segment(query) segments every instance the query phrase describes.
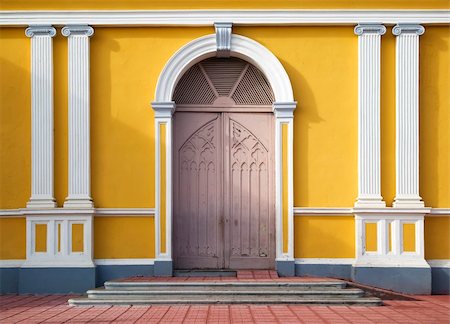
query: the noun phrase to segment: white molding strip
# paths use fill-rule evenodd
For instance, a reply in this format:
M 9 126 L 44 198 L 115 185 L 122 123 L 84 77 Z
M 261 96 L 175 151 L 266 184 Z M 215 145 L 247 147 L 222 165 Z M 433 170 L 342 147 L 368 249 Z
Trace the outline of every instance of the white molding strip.
M 335 265 L 352 265 L 356 259 L 350 258 L 296 258 L 295 261 L 296 264 L 312 264 Z M 154 259 L 148 259 L 95 259 L 94 262 L 95 265 L 154 265 Z M 20 268 L 26 260 L 19 259 L 17 260 L 0 260 L 0 268 Z M 450 260 L 426 260 L 432 268 L 450 268 Z
M 296 264 L 312 264 L 331 265 L 350 265 L 354 264 L 355 260 L 354 258 L 296 258 L 295 261 Z
M 430 214 L 425 216 L 440 216 L 438 217 L 446 216 L 450 216 L 450 208 L 432 208 Z
M 0 11 L 0 26 L 56 25 L 60 26 L 65 25 L 124 26 L 212 26 L 216 22 L 229 22 L 235 25 L 355 25 L 359 23 L 368 23 L 375 22 L 388 25 L 413 23 L 420 24 L 450 24 L 450 10 L 325 10 L 315 9 L 317 10 L 135 10 L 112 10 L 80 11 L 76 10 L 64 11 Z
M 427 260 L 428 264 L 433 268 L 450 268 L 450 260 L 446 259 L 436 259 L 434 260 Z
M 135 258 L 137 259 L 95 259 L 94 261 L 95 265 L 154 265 L 154 259 L 148 258 L 143 258 L 139 259 Z
M 153 217 L 155 212 L 154 208 L 107 208 L 85 209 L 72 209 L 62 208 L 40 209 L 28 209 L 25 208 L 21 209 L 0 209 L 0 218 L 22 218 L 26 216 L 58 215 L 69 215 L 92 214 L 97 217 L 106 216 L 134 217 L 140 216 L 145 217 Z
M 96 208 L 94 214 L 94 216 L 121 216 L 125 217 L 130 216 L 154 216 L 155 210 L 154 208 Z
M 353 213 L 353 208 L 308 208 L 294 207 L 294 215 L 299 216 L 305 215 L 306 216 L 335 216 L 352 215 Z
M 7 260 L 0 260 L 0 268 L 20 268 L 26 260 L 24 259 L 11 259 Z
M 34 215 L 60 215 L 89 214 L 93 213 L 95 217 L 108 216 L 131 217 L 139 216 L 146 217 L 153 217 L 155 213 L 155 208 L 105 208 L 85 209 L 73 209 L 55 208 L 49 209 L 29 210 L 24 208 L 22 209 L 0 209 L 0 218 L 22 218 L 31 213 Z M 354 212 L 355 212 L 353 208 L 320 207 L 316 208 L 306 207 L 294 207 L 293 210 L 294 216 L 353 216 Z M 376 212 L 380 214 L 384 214 L 401 213 L 401 214 L 419 212 L 419 210 L 394 208 L 385 208 L 376 210 L 370 209 L 365 212 Z M 426 211 L 425 217 L 450 217 L 450 208 L 433 208 L 424 210 Z M 421 208 L 420 213 L 425 212 Z M 356 212 L 361 213 L 361 209 Z

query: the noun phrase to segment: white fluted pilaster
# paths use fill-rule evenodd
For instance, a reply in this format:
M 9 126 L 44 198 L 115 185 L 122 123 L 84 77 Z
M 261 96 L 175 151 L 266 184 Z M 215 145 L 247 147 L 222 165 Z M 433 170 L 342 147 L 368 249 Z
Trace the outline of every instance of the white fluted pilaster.
M 361 24 L 355 27 L 355 34 L 358 35 L 358 197 L 354 207 L 369 208 L 385 207 L 385 203 L 382 198 L 381 194 L 380 141 L 380 59 L 381 37 L 386 31 L 385 26 L 377 24 Z
M 76 25 L 78 26 L 67 26 L 62 29 L 62 34 L 68 37 L 69 75 L 68 89 L 69 97 L 69 164 L 68 195 L 63 207 L 88 208 L 93 207 L 93 202 L 91 197 L 90 182 L 90 56 L 89 37 L 93 35 L 94 31 L 92 27 Z
M 396 195 L 393 207 L 414 208 L 420 208 L 425 206 L 419 194 L 419 36 L 423 34 L 425 30 L 423 26 L 419 25 L 396 25 L 391 32 L 397 37 L 396 42 Z
M 56 30 L 51 26 L 29 26 L 24 33 L 31 38 L 31 109 L 32 122 L 31 147 L 32 151 L 31 158 L 31 197 L 27 204 L 27 208 L 49 208 L 56 207 L 54 195 L 54 139 L 53 124 L 54 120 L 53 113 L 53 54 L 52 37 L 56 35 Z

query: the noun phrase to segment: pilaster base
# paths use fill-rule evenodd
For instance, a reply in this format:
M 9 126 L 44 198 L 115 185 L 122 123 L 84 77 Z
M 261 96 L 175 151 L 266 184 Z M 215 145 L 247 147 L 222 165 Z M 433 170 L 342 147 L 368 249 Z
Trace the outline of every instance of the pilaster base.
M 173 274 L 173 264 L 172 260 L 155 260 L 154 263 L 154 276 L 156 276 L 171 277 Z
M 395 199 L 393 203 L 393 207 L 396 208 L 423 208 L 425 207 L 424 203 L 421 199 L 420 197 L 415 199 L 395 198 Z
M 94 208 L 94 204 L 91 198 L 83 199 L 71 198 L 67 198 L 65 202 L 64 203 L 64 208 Z
M 293 260 L 276 260 L 276 269 L 278 273 L 279 276 L 284 277 L 291 277 L 295 276 L 295 261 Z
M 38 209 L 51 208 L 56 208 L 57 206 L 57 204 L 54 198 L 41 199 L 31 198 L 30 199 L 25 206 L 28 208 L 34 208 Z

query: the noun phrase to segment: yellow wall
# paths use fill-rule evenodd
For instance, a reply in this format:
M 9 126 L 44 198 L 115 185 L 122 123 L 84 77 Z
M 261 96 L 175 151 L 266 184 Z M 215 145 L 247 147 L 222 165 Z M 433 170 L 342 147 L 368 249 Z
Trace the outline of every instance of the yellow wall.
M 154 233 L 154 217 L 94 217 L 94 258 L 98 259 L 131 258 L 155 258 Z
M 15 259 L 26 259 L 26 225 L 25 218 L 7 218 L 1 219 L 0 217 L 0 260 Z
M 276 55 L 286 69 L 292 83 L 295 99 L 298 103 L 294 116 L 294 205 L 305 207 L 344 207 L 353 206 L 357 193 L 357 38 L 354 34 L 353 27 L 347 27 L 236 27 L 235 32 L 254 39 L 265 46 Z
M 355 228 L 353 216 L 296 216 L 294 220 L 294 230 L 295 236 L 294 242 L 295 258 L 355 258 Z
M 450 92 L 450 30 L 448 26 L 441 27 L 427 27 L 425 33 L 420 39 L 420 193 L 426 206 L 450 208 Z
M 31 114 L 30 107 L 31 103 L 30 54 L 30 40 L 25 36 L 23 28 L 0 28 L 0 208 L 15 208 L 24 207 L 30 197 L 31 173 L 31 148 L 30 144 L 31 136 Z
M 361 0 L 357 1 L 351 0 L 283 0 L 277 1 L 263 0 L 259 1 L 245 0 L 201 0 L 193 1 L 173 0 L 169 1 L 155 0 L 118 0 L 114 1 L 98 0 L 82 0 L 72 1 L 50 0 L 2 0 L 0 3 L 0 9 L 8 10 L 55 9 L 164 9 L 192 9 L 215 8 L 223 8 L 227 9 L 234 8 L 259 8 L 263 9 L 272 8 L 304 8 L 308 9 L 323 8 L 347 8 L 351 9 L 360 8 L 414 8 L 418 9 L 429 8 L 447 8 L 450 6 L 447 0 L 411 0 L 407 1 L 397 0 Z
M 434 259 L 450 259 L 450 215 L 446 215 L 446 217 L 425 217 L 425 258 L 429 260 Z
M 154 207 L 154 122 L 153 113 L 150 103 L 153 99 L 157 80 L 165 64 L 178 48 L 193 39 L 213 32 L 213 28 L 191 28 L 182 30 L 173 28 L 96 28 L 95 33 L 91 40 L 91 76 L 91 116 L 92 191 L 92 196 L 97 207 Z
M 357 195 L 357 40 L 352 27 L 236 27 L 233 32 L 250 37 L 262 43 L 277 56 L 285 67 L 291 80 L 298 106 L 295 112 L 294 139 L 294 205 L 306 207 L 352 207 Z M 213 32 L 213 28 L 184 28 L 182 34 L 178 28 L 96 28 L 91 43 L 92 196 L 97 207 L 154 207 L 154 121 L 150 103 L 153 99 L 157 79 L 166 62 L 178 48 L 193 39 Z M 0 68 L 2 73 L 0 92 L 0 181 L 0 208 L 23 208 L 30 195 L 30 41 L 24 34 L 23 28 L 1 28 L 0 34 Z M 448 58 L 450 41 L 447 27 L 427 27 L 426 32 L 421 38 L 421 120 L 420 157 L 421 193 L 428 207 L 446 207 L 450 206 L 449 139 L 449 63 Z M 382 37 L 382 86 L 381 115 L 382 193 L 389 206 L 395 195 L 395 38 L 389 31 Z M 55 93 L 55 195 L 60 207 L 67 195 L 67 39 L 59 34 L 54 39 Z

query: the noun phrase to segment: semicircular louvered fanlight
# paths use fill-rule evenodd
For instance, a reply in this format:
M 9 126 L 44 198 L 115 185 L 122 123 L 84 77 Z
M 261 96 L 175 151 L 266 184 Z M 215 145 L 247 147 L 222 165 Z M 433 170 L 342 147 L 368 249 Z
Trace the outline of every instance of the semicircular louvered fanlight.
M 256 67 L 249 63 L 237 58 L 210 58 L 194 65 L 182 76 L 177 85 L 173 95 L 173 99 L 176 103 L 177 107 L 186 105 L 187 106 L 197 105 L 208 106 L 227 106 L 231 107 L 248 106 L 271 106 L 274 101 L 274 95 L 269 83 L 263 74 Z

